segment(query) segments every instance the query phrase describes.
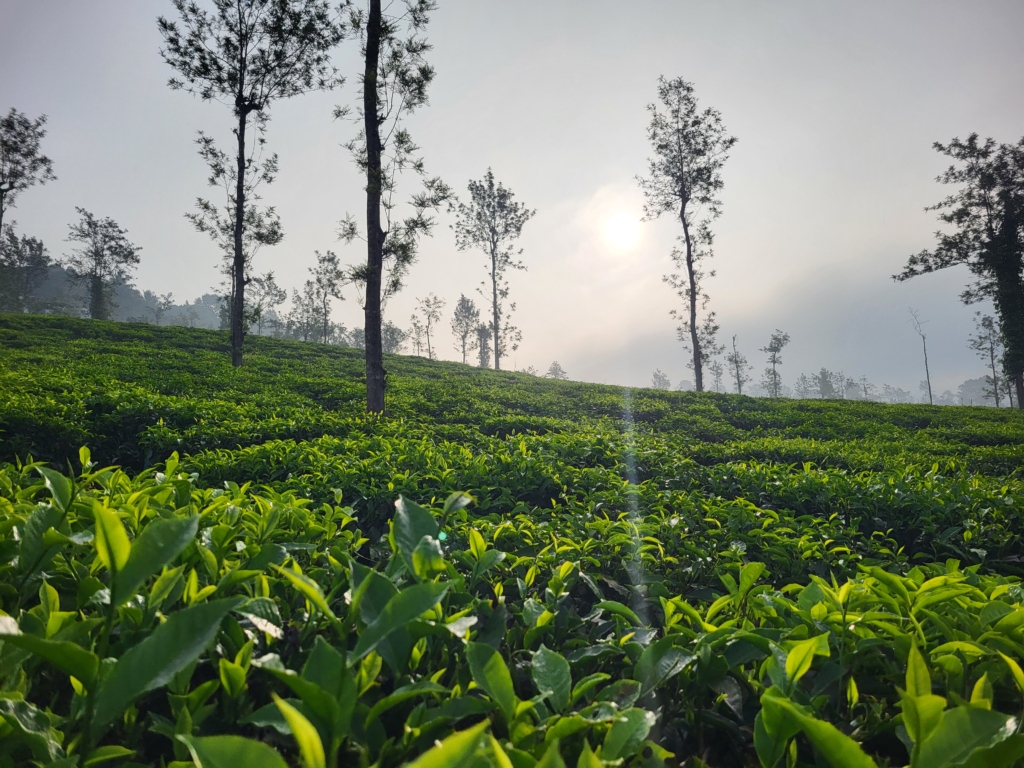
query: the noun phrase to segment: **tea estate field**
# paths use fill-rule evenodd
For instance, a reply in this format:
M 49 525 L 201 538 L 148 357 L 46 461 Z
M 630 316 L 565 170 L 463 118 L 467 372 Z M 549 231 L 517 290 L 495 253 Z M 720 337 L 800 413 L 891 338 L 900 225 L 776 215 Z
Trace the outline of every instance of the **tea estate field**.
M 210 331 L 0 314 L 0 766 L 392 767 L 823 766 L 999 767 L 1024 764 L 1024 547 L 1024 417 L 1009 410 L 758 399 L 562 382 L 409 357 L 388 357 L 388 416 L 364 415 L 361 351 L 250 337 L 245 367 L 230 368 L 226 334 Z

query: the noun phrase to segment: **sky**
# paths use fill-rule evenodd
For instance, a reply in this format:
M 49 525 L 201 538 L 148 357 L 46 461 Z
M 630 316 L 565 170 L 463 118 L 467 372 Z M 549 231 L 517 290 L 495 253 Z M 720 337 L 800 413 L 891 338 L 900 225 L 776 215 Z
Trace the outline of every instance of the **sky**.
M 643 199 L 635 179 L 646 172 L 648 104 L 655 100 L 658 75 L 692 81 L 701 105 L 717 108 L 737 143 L 724 169 L 723 214 L 714 224 L 716 276 L 705 283 L 725 341 L 735 340 L 760 375 L 772 330 L 791 334 L 781 370 L 785 384 L 823 367 L 914 391 L 924 376 L 920 339 L 910 325 L 909 307 L 925 321 L 933 388 L 938 392 L 985 373 L 982 363 L 967 346 L 976 310 L 957 299 L 969 276 L 963 267 L 897 284 L 892 278 L 909 255 L 931 246 L 938 223 L 926 208 L 949 192 L 934 180 L 948 165 L 931 144 L 974 132 L 1008 142 L 1024 136 L 1024 3 L 1014 0 L 859 2 L 808 0 L 644 0 L 637 2 L 440 0 L 427 32 L 436 76 L 427 106 L 407 121 L 428 168 L 466 198 L 466 185 L 489 169 L 535 212 L 519 240 L 527 270 L 509 275 L 521 345 L 506 362 L 543 371 L 556 359 L 574 380 L 646 386 L 657 368 L 677 382 L 693 378 L 669 312 L 681 303 L 664 281 L 678 221 L 641 221 Z M 77 205 L 117 220 L 144 251 L 134 284 L 184 301 L 219 284 L 219 252 L 184 218 L 198 197 L 213 195 L 193 140 L 200 129 L 226 143 L 231 137 L 230 108 L 170 90 L 155 18 L 175 12 L 166 0 L 0 0 L 0 108 L 49 116 L 45 150 L 59 180 L 26 191 L 8 216 L 59 256 Z M 280 175 L 263 195 L 280 213 L 286 240 L 256 256 L 255 271 L 272 270 L 288 289 L 302 285 L 318 251 L 334 250 L 345 264 L 365 260 L 365 246 L 337 241 L 338 220 L 365 210 L 359 174 L 344 146 L 357 127 L 332 119 L 332 108 L 358 100 L 359 47 L 351 40 L 338 48 L 336 64 L 349 81 L 338 91 L 304 95 L 272 105 L 267 140 L 280 159 Z M 406 328 L 417 299 L 433 292 L 447 300 L 447 316 L 463 292 L 483 308 L 484 253 L 456 250 L 451 215 L 444 213 L 407 278 L 406 288 L 386 308 L 386 318 Z M 351 289 L 333 316 L 350 327 L 363 325 L 357 296 Z M 442 358 L 457 359 L 445 318 L 438 345 Z M 399 189 L 407 196 L 419 188 L 411 177 Z

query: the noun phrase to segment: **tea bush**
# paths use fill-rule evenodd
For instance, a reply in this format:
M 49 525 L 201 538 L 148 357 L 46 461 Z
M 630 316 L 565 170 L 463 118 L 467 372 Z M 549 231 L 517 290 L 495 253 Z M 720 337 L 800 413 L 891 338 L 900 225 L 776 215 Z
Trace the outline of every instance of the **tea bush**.
M 0 766 L 402 766 L 869 766 L 1013 766 L 1024 758 L 1018 716 L 1024 705 L 1024 592 L 1020 578 L 1023 419 L 1009 411 L 835 402 L 777 402 L 719 395 L 622 390 L 399 357 L 388 360 L 388 416 L 364 416 L 358 352 L 257 338 L 244 369 L 229 368 L 223 335 L 211 332 L 0 315 L 0 512 Z

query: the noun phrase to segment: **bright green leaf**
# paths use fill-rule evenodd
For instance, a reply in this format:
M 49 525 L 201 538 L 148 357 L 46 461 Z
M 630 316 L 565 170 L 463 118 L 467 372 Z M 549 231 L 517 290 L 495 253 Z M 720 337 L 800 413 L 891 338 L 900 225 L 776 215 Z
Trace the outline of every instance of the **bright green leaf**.
M 130 553 L 125 565 L 120 568 L 116 578 L 113 598 L 116 605 L 120 605 L 129 600 L 146 580 L 160 571 L 188 546 L 196 536 L 199 517 L 195 515 L 185 518 L 158 519 L 147 524 L 131 544 Z
M 198 737 L 178 735 L 177 739 L 187 746 L 197 767 L 204 768 L 288 768 L 287 763 L 273 748 L 261 742 L 237 736 L 220 736 Z
M 302 713 L 275 694 L 272 694 L 273 699 L 289 726 L 298 745 L 304 768 L 326 768 L 326 759 L 322 741 L 316 729 Z
M 450 768 L 469 764 L 470 758 L 476 750 L 484 733 L 489 725 L 489 721 L 484 721 L 466 730 L 453 733 L 409 764 L 406 768 Z
M 481 643 L 469 642 L 466 646 L 466 652 L 473 680 L 498 706 L 505 718 L 507 723 L 511 723 L 515 716 L 516 700 L 510 673 L 504 659 L 493 647 Z

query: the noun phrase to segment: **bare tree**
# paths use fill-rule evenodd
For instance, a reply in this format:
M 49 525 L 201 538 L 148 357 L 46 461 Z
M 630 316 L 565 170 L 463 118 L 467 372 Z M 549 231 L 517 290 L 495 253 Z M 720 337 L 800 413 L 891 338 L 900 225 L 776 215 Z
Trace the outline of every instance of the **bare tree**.
M 480 314 L 474 302 L 461 294 L 451 321 L 451 329 L 456 341 L 455 348 L 461 352 L 463 365 L 467 363 L 467 353 L 476 348 L 475 329 L 480 323 Z
M 52 161 L 40 153 L 41 140 L 46 136 L 45 125 L 47 118 L 43 115 L 33 120 L 11 107 L 7 115 L 0 119 L 0 232 L 3 232 L 3 219 L 6 209 L 15 207 L 16 198 L 26 189 L 36 184 L 43 184 L 56 178 L 52 170 Z
M 738 351 L 736 341 L 738 336 L 734 334 L 732 338 L 732 352 L 726 356 L 726 360 L 734 379 L 738 395 L 743 395 L 743 385 L 752 381 L 747 371 L 752 370 L 753 366 L 749 365 L 746 357 Z
M 1004 353 L 1002 332 L 997 321 L 990 316 L 975 312 L 976 333 L 970 337 L 969 345 L 988 365 L 992 376 L 986 376 L 986 383 L 997 408 L 1000 408 L 1000 397 L 1001 379 L 999 372 L 1000 363 Z
M 469 181 L 470 203 L 458 203 L 457 211 L 458 217 L 455 227 L 457 247 L 461 250 L 476 248 L 483 250 L 488 259 L 491 297 L 491 327 L 493 336 L 494 368 L 500 370 L 502 357 L 509 349 L 516 350 L 522 334 L 510 322 L 508 317 L 515 308 L 514 302 L 506 309 L 503 304 L 509 294 L 509 286 L 505 274 L 508 269 L 525 270 L 525 265 L 516 259 L 523 251 L 515 249 L 514 243 L 520 237 L 524 224 L 537 213 L 514 200 L 514 193 L 495 180 L 492 171 L 489 167 L 482 181 Z
M 368 413 L 384 412 L 385 376 L 381 336 L 383 307 L 388 297 L 400 290 L 405 275 L 416 257 L 420 238 L 431 235 L 435 221 L 429 214 L 451 199 L 451 190 L 438 178 L 426 179 L 423 191 L 410 198 L 411 214 L 402 220 L 397 217 L 397 179 L 406 170 L 425 177 L 424 164 L 404 123 L 409 114 L 427 103 L 427 90 L 434 77 L 434 70 L 424 59 L 431 46 L 420 36 L 437 4 L 432 0 L 406 0 L 397 16 L 383 12 L 381 0 L 365 0 L 367 7 L 351 10 L 349 26 L 360 37 L 363 63 L 362 98 L 357 113 L 362 125 L 357 137 L 346 145 L 365 177 L 366 209 L 365 230 L 366 262 L 351 268 L 349 277 L 362 291 L 365 323 L 366 406 Z M 341 224 L 340 237 L 348 243 L 361 237 L 355 218 L 348 214 Z M 349 113 L 346 108 L 337 108 L 334 115 L 340 119 Z
M 193 223 L 224 246 L 230 243 L 230 325 L 233 366 L 242 365 L 245 324 L 245 289 L 254 245 L 278 243 L 283 235 L 273 209 L 260 213 L 252 204 L 257 184 L 271 181 L 276 170 L 276 155 L 262 163 L 263 134 L 271 102 L 312 91 L 330 90 L 343 82 L 330 62 L 331 52 L 344 36 L 328 0 L 212 0 L 213 10 L 209 13 L 192 0 L 171 0 L 180 17 L 180 23 L 160 17 L 157 25 L 165 43 L 160 55 L 181 77 L 169 80 L 170 88 L 227 104 L 233 111 L 236 146 L 233 159 L 215 147 L 210 137 L 200 133 L 200 152 L 211 168 L 210 184 L 217 186 L 226 185 L 228 193 L 223 215 L 207 201 L 199 201 L 200 212 L 191 216 Z M 255 123 L 254 141 L 249 144 L 248 128 Z
M 89 314 L 92 319 L 108 320 L 113 306 L 113 293 L 115 288 L 128 282 L 132 272 L 140 261 L 139 253 L 142 249 L 134 245 L 127 239 L 127 230 L 120 228 L 112 218 L 99 219 L 82 208 L 75 208 L 81 217 L 79 222 L 70 226 L 68 241 L 80 243 L 81 247 L 64 256 L 62 263 L 73 281 L 85 283 L 89 297 Z
M 418 300 L 417 309 L 420 315 L 423 319 L 423 325 L 428 355 L 428 359 L 435 360 L 435 355 L 433 349 L 431 339 L 431 332 L 435 323 L 439 321 L 443 310 L 446 304 L 445 300 L 432 293 L 426 297 Z
M 769 367 L 765 369 L 761 382 L 771 398 L 778 398 L 781 388 L 781 377 L 777 370 L 777 366 L 782 363 L 781 354 L 782 349 L 790 342 L 789 334 L 776 329 L 766 347 L 759 349 L 768 355 Z
M 718 327 L 710 311 L 699 321 L 698 312 L 706 309 L 709 298 L 701 283 L 705 274 L 700 265 L 702 261 L 711 257 L 713 239 L 709 224 L 721 214 L 721 202 L 717 196 L 724 185 L 720 172 L 736 139 L 727 136 L 720 113 L 712 107 L 699 112 L 692 84 L 680 78 L 670 80 L 660 77 L 658 81 L 658 96 L 662 110 L 655 104 L 649 105 L 650 121 L 647 132 L 654 156 L 649 159 L 649 177 L 637 179 L 645 196 L 645 218 L 652 220 L 667 212 L 678 216 L 684 234 L 680 239 L 682 247 L 673 249 L 672 259 L 679 271 L 664 278 L 684 300 L 685 311 L 673 313 L 680 320 L 679 335 L 691 352 L 696 391 L 703 391 L 703 364 L 718 352 L 711 350 Z
M 926 384 L 928 400 L 929 404 L 934 404 L 931 384 L 926 339 L 926 335 L 923 330 L 923 325 L 919 317 L 918 311 L 910 308 L 908 308 L 914 330 L 920 337 L 922 342 L 925 372 L 926 372 Z

